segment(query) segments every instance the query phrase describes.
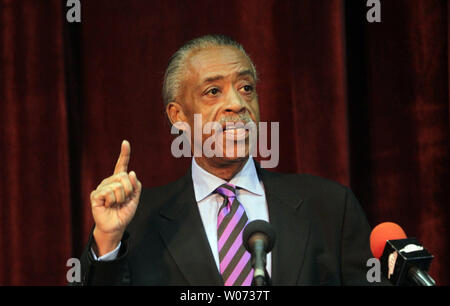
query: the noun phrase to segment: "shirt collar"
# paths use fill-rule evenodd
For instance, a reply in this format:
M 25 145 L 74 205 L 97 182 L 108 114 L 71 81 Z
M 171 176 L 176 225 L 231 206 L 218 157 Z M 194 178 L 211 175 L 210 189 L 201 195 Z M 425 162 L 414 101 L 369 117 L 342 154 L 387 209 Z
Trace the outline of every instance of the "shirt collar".
M 202 168 L 196 163 L 195 158 L 192 158 L 192 175 L 195 197 L 197 202 L 201 201 L 212 193 L 221 185 L 228 182 L 208 172 Z M 250 156 L 244 166 L 229 182 L 234 185 L 257 195 L 264 195 L 264 191 L 260 183 L 252 156 Z

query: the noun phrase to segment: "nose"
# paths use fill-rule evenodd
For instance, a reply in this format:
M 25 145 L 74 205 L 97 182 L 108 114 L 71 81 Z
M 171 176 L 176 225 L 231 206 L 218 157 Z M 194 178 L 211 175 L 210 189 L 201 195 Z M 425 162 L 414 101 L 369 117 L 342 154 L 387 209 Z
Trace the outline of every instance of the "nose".
M 239 113 L 244 112 L 247 108 L 247 103 L 235 89 L 231 89 L 226 99 L 224 110 L 227 113 Z

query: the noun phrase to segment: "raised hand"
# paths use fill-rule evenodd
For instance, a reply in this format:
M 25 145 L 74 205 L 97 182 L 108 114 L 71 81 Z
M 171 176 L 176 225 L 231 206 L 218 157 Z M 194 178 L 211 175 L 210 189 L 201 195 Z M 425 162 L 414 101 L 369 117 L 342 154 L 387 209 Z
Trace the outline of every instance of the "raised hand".
M 90 195 L 92 211 L 95 223 L 94 236 L 96 244 L 94 247 L 97 256 L 101 256 L 115 249 L 122 238 L 125 229 L 132 219 L 135 213 L 138 204 L 142 186 L 138 179 L 134 171 L 128 172 L 128 166 L 131 154 L 131 147 L 129 142 L 125 140 L 122 142 L 120 154 L 115 167 L 113 175 L 104 179 Z

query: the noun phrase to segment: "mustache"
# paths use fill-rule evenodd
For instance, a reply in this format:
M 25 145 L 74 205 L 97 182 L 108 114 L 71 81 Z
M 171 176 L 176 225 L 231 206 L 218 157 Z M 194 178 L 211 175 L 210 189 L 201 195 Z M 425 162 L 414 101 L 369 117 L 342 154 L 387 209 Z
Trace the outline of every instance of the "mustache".
M 253 120 L 250 116 L 249 114 L 245 113 L 246 114 L 241 114 L 229 116 L 222 117 L 218 122 L 223 126 L 224 125 L 227 123 L 243 123 L 245 126 L 245 124 L 253 122 Z

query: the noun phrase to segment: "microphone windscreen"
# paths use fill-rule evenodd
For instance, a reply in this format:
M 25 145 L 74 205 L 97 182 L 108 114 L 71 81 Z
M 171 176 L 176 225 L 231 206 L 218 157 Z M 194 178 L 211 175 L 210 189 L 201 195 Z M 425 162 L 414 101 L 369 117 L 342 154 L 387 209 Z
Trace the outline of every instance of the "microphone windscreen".
M 372 231 L 370 237 L 370 246 L 372 253 L 375 258 L 379 258 L 382 256 L 387 240 L 392 240 L 403 239 L 407 238 L 405 233 L 401 227 L 398 224 L 390 222 L 385 222 L 376 226 Z
M 274 245 L 276 237 L 275 230 L 271 224 L 263 220 L 254 220 L 246 225 L 243 232 L 243 242 L 247 250 L 251 253 L 251 249 L 249 245 L 249 240 L 253 234 L 260 233 L 266 236 L 267 242 L 265 249 L 266 253 L 269 253 L 272 249 Z

